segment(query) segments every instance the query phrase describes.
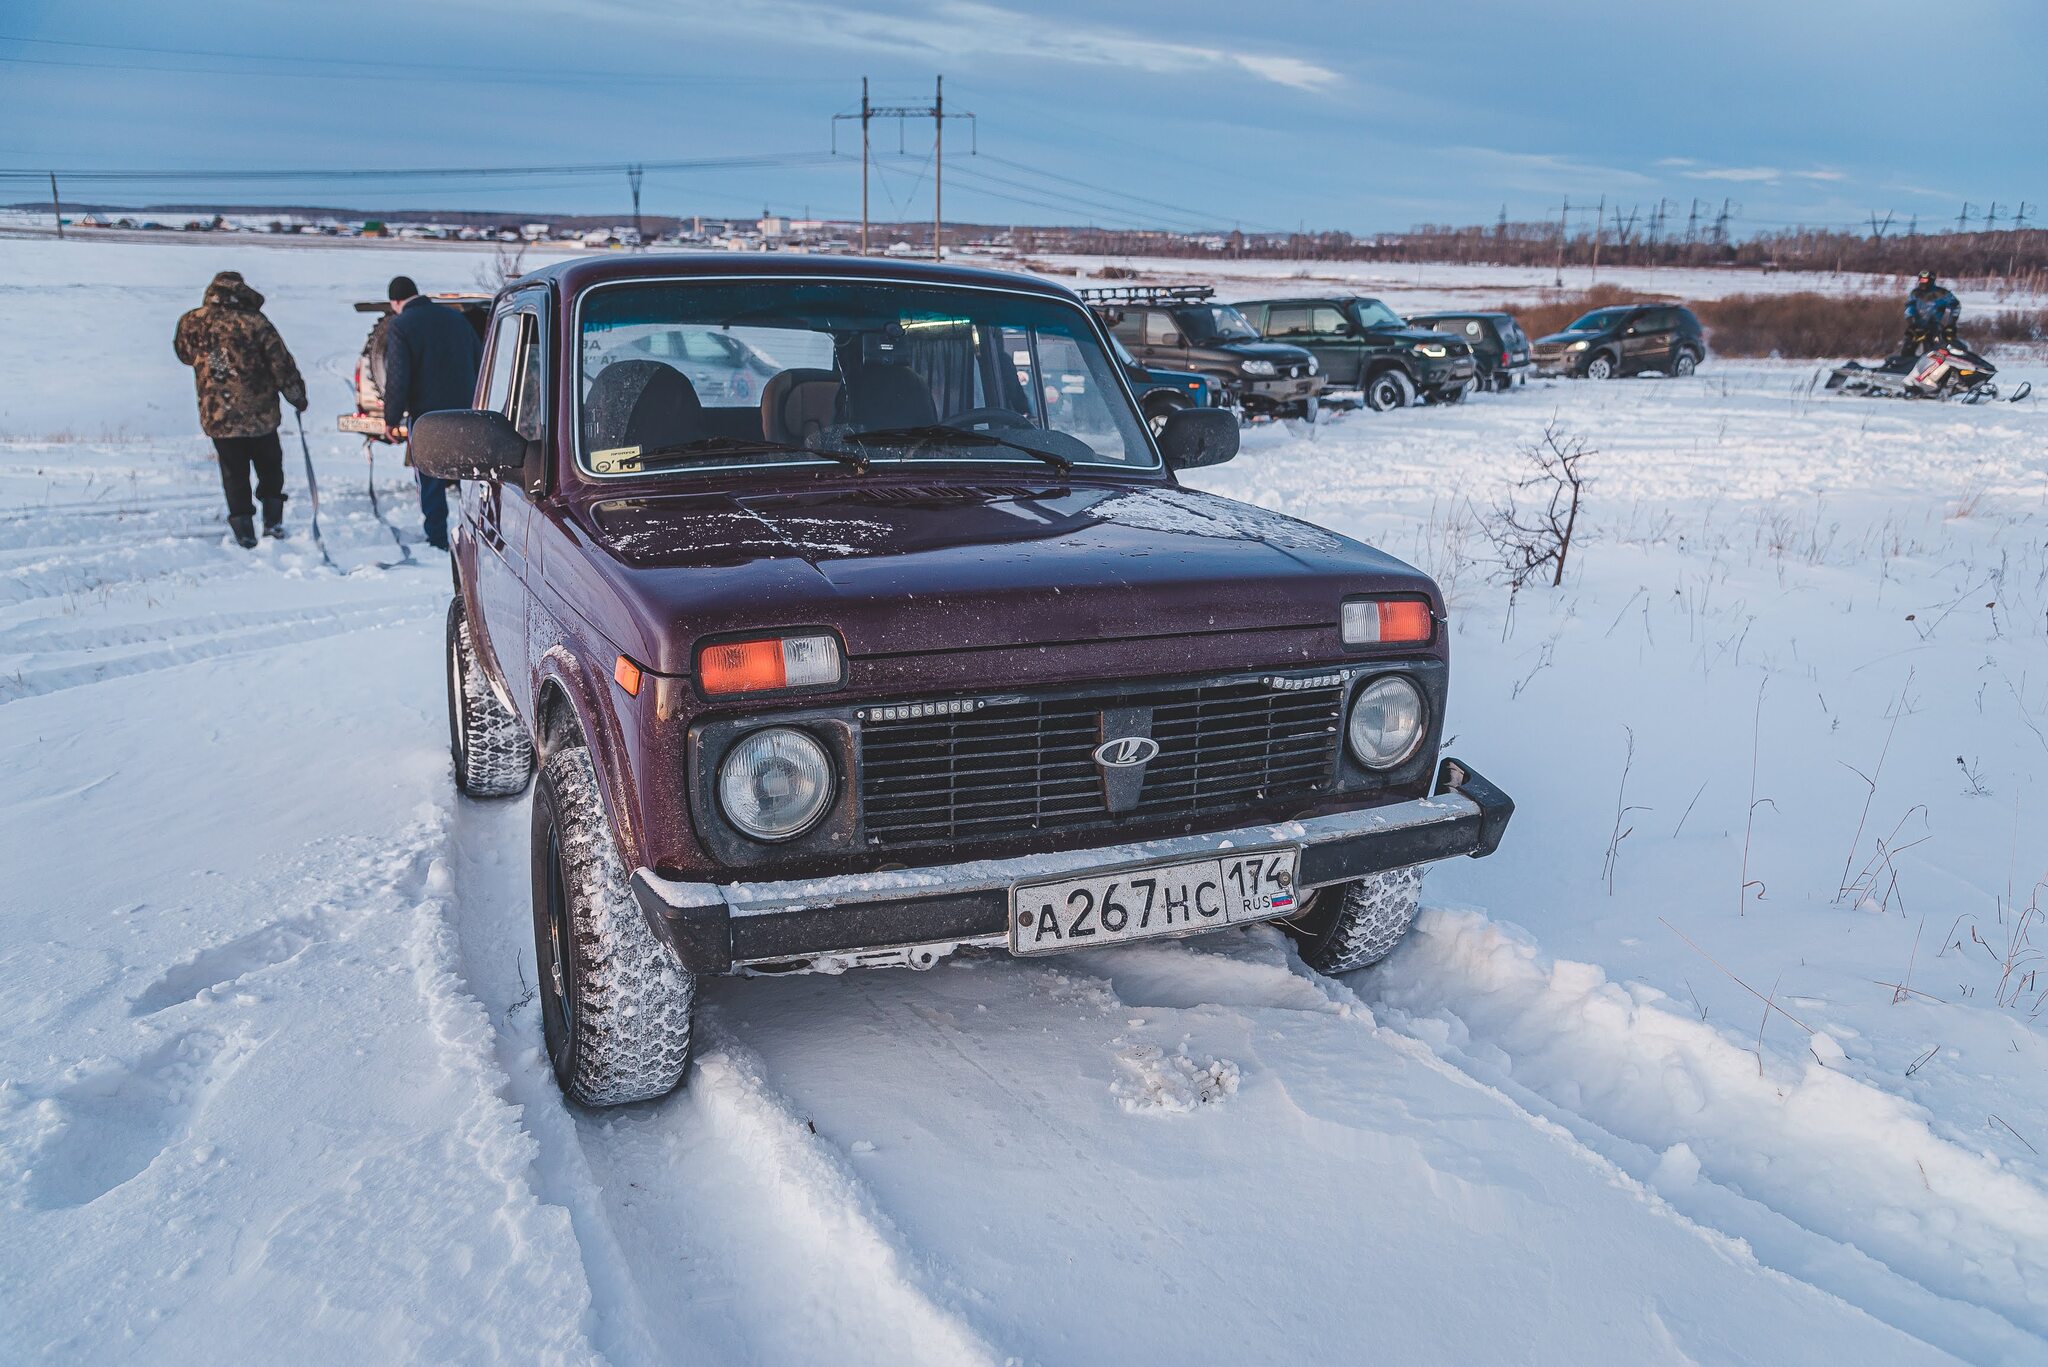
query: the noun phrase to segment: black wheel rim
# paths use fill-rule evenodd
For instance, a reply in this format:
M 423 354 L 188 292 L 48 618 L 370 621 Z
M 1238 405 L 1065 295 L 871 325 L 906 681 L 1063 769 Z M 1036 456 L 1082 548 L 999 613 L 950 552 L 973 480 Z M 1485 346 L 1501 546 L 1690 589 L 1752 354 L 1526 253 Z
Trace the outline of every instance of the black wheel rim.
M 547 829 L 543 897 L 545 920 L 545 934 L 540 947 L 539 986 L 543 999 L 544 1024 L 550 1051 L 559 1070 L 566 1062 L 573 1038 L 575 1008 L 566 961 L 570 949 L 569 918 L 559 828 L 551 821 Z

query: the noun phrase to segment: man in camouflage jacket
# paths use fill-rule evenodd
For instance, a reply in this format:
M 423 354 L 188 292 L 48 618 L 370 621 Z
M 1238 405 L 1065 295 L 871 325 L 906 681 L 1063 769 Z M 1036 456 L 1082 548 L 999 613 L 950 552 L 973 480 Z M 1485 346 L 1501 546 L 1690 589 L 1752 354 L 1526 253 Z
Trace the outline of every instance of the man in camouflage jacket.
M 285 496 L 278 429 L 281 419 L 279 394 L 301 413 L 307 406 L 306 387 L 292 356 L 261 309 L 264 298 L 232 270 L 218 273 L 206 290 L 202 306 L 180 317 L 174 343 L 179 361 L 193 368 L 203 432 L 214 441 L 234 535 L 243 547 L 255 546 L 251 467 L 257 476 L 253 499 L 261 501 L 266 536 L 281 536 Z

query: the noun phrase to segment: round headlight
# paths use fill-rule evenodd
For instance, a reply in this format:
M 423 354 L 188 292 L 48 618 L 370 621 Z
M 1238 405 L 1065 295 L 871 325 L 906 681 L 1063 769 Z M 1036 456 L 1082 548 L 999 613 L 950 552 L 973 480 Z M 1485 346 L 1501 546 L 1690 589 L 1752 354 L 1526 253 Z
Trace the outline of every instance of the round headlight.
M 762 841 L 787 840 L 803 833 L 816 823 L 830 803 L 834 786 L 834 768 L 823 746 L 806 732 L 786 727 L 768 727 L 745 736 L 728 751 L 720 769 L 719 798 L 726 817 L 744 834 Z
M 1352 754 L 1363 764 L 1372 769 L 1391 769 L 1411 759 L 1423 740 L 1426 729 L 1425 707 L 1418 689 L 1407 679 L 1396 674 L 1377 678 L 1361 690 L 1353 704 L 1346 733 Z

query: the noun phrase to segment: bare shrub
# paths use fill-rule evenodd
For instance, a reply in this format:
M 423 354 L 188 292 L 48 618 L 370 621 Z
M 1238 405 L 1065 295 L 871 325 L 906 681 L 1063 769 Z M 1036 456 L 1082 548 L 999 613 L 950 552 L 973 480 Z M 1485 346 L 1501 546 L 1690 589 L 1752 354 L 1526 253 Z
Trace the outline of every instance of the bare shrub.
M 515 243 L 498 242 L 494 246 L 492 257 L 480 265 L 475 274 L 475 281 L 479 287 L 494 294 L 516 281 L 525 273 L 524 261 L 531 244 L 523 240 Z
M 1575 533 L 1586 481 L 1579 467 L 1585 456 L 1596 454 L 1581 437 L 1562 434 L 1553 417 L 1538 440 L 1523 450 L 1536 471 L 1510 488 L 1507 498 L 1482 519 L 1482 529 L 1496 552 L 1508 584 L 1517 591 L 1548 569 L 1551 586 L 1561 585 Z M 1525 506 L 1517 497 L 1532 491 L 1537 493 Z

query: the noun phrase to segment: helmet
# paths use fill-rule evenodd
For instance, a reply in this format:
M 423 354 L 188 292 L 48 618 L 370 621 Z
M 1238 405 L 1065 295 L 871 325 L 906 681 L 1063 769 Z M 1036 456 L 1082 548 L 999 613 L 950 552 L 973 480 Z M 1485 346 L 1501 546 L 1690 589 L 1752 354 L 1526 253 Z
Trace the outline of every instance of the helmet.
M 1923 286 L 1933 286 L 1936 282 L 1936 277 L 1932 271 L 1923 270 L 1917 277 L 1917 284 Z

